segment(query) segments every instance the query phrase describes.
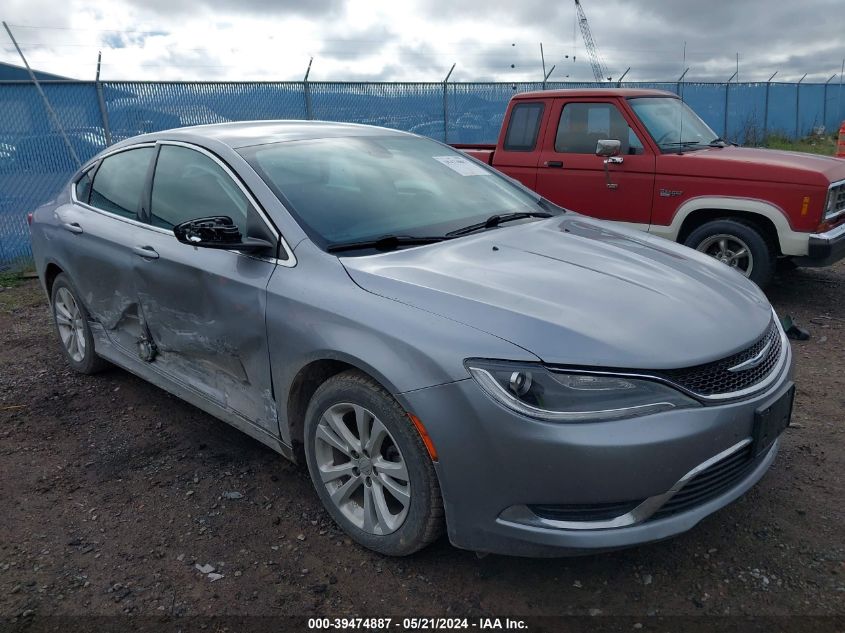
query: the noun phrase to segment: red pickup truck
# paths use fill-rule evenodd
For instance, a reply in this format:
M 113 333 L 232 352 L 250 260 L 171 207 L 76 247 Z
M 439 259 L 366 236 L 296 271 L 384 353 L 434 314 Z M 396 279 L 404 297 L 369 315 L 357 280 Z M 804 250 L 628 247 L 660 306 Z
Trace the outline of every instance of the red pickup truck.
M 770 280 L 778 257 L 790 258 L 800 266 L 824 266 L 845 257 L 845 160 L 792 152 L 738 147 L 722 140 L 676 95 L 665 91 L 622 89 L 586 89 L 522 93 L 511 98 L 496 145 L 454 145 L 459 149 L 518 180 L 555 203 L 584 214 L 624 224 L 696 248 L 739 270 L 763 287 Z

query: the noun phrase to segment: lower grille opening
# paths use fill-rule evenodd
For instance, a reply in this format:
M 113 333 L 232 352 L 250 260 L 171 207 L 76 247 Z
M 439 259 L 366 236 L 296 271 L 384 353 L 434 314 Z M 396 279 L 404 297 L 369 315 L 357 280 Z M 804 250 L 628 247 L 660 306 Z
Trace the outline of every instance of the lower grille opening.
M 549 520 L 582 522 L 595 521 L 605 521 L 614 519 L 631 511 L 643 501 L 631 501 L 593 504 L 566 504 L 544 505 L 529 505 L 530 510 L 540 517 Z
M 752 446 L 750 444 L 711 466 L 697 475 L 690 481 L 652 516 L 649 520 L 655 520 L 668 517 L 688 510 L 714 499 L 733 487 L 753 470 L 759 460 L 754 459 Z

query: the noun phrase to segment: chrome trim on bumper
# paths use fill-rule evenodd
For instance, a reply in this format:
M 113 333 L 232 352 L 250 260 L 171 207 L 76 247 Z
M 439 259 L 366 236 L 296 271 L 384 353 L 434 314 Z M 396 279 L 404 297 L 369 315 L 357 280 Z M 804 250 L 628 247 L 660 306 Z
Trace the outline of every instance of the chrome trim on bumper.
M 753 442 L 751 438 L 746 438 L 708 459 L 691 470 L 682 477 L 666 492 L 650 497 L 629 512 L 609 520 L 597 521 L 568 521 L 549 519 L 538 516 L 527 505 L 517 505 L 507 508 L 499 515 L 499 519 L 507 522 L 538 527 L 565 530 L 597 530 L 619 528 L 630 526 L 643 522 L 652 516 L 697 475 L 716 463 L 735 453 Z M 779 437 L 772 445 L 770 451 L 776 449 L 780 441 Z
M 845 233 L 845 223 L 840 225 L 823 233 L 818 233 L 810 234 L 810 238 L 813 238 L 818 240 L 829 241 L 842 237 Z

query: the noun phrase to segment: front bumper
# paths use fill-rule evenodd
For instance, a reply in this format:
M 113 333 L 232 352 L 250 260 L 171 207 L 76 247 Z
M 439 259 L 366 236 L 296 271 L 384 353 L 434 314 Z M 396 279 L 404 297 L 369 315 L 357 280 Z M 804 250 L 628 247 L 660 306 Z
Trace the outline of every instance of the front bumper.
M 775 458 L 779 441 L 748 464 L 739 477 L 699 504 L 665 515 L 658 508 L 615 524 L 572 527 L 534 515 L 529 509 L 559 504 L 592 506 L 658 498 L 675 488 L 696 469 L 713 462 L 715 456 L 746 446 L 752 435 L 755 410 L 784 393 L 791 383 L 791 350 L 790 355 L 773 386 L 767 392 L 744 401 L 662 413 L 627 420 L 574 424 L 541 422 L 508 412 L 486 396 L 472 379 L 401 394 L 402 404 L 423 422 L 437 449 L 439 460 L 436 466 L 444 501 L 450 541 L 457 547 L 476 551 L 528 556 L 561 556 L 615 549 L 660 540 L 686 531 L 708 515 L 741 496 L 763 476 Z
M 796 263 L 805 266 L 827 266 L 845 258 L 845 223 L 838 226 L 823 233 L 811 234 L 809 238 L 808 251 L 808 255 L 797 259 Z

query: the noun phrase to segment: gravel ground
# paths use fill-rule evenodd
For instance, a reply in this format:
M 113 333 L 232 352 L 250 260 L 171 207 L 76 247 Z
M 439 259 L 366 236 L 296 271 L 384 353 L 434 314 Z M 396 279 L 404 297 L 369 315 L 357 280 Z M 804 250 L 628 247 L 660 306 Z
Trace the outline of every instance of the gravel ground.
M 676 539 L 616 553 L 556 560 L 536 560 L 491 556 L 483 558 L 451 547 L 445 538 L 410 559 L 387 559 L 354 545 L 329 520 L 312 489 L 307 473 L 234 429 L 119 369 L 90 377 L 73 374 L 62 360 L 44 297 L 35 281 L 0 292 L 0 616 L 7 622 L 23 623 L 31 615 L 372 615 L 622 615 L 645 618 L 651 615 L 845 615 L 845 452 L 843 427 L 845 392 L 845 265 L 834 268 L 785 272 L 768 292 L 775 307 L 812 332 L 810 341 L 793 343 L 797 364 L 797 396 L 793 421 L 771 472 L 743 498 Z

